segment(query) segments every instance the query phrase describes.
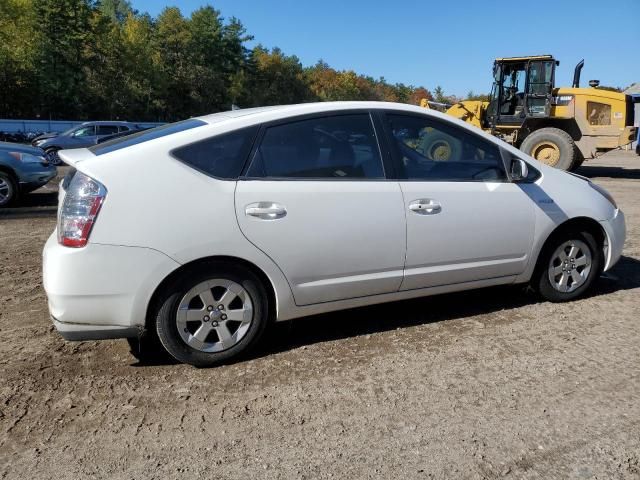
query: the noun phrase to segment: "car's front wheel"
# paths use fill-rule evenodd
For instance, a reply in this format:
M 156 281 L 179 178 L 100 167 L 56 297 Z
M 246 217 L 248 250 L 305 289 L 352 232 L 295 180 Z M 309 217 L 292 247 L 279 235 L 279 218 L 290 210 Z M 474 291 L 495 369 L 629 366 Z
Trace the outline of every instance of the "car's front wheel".
M 539 260 L 536 282 L 539 292 L 544 299 L 554 302 L 561 302 L 575 299 L 587 291 L 600 273 L 602 268 L 602 254 L 594 237 L 591 233 L 584 231 L 568 231 L 554 237 L 544 249 Z
M 12 178 L 9 174 L 0 171 L 0 208 L 8 206 L 15 200 L 17 196 L 17 192 L 16 185 Z
M 159 339 L 166 350 L 179 361 L 200 367 L 212 366 L 232 360 L 249 350 L 258 340 L 266 327 L 268 319 L 267 295 L 261 282 L 252 272 L 225 262 L 213 262 L 178 279 L 167 289 L 160 302 L 156 317 L 156 328 Z

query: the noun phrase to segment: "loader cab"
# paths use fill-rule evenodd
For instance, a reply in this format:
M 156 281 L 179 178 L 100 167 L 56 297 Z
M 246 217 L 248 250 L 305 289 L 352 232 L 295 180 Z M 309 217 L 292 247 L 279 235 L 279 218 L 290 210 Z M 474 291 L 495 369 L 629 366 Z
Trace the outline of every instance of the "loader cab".
M 494 79 L 489 104 L 485 118 L 485 128 L 505 127 L 518 128 L 529 118 L 540 118 L 549 117 L 554 84 L 555 66 L 559 64 L 552 56 L 548 55 L 543 56 L 502 58 L 496 59 L 494 63 L 493 74 Z

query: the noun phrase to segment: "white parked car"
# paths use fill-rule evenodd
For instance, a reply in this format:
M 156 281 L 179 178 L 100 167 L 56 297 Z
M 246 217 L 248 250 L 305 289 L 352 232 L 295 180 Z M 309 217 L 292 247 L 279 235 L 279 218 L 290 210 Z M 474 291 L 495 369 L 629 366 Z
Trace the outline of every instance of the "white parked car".
M 528 283 L 549 301 L 567 301 L 582 295 L 602 271 L 609 269 L 619 260 L 625 237 L 625 219 L 608 192 L 584 178 L 543 165 L 501 141 L 448 116 L 409 105 L 372 102 L 341 102 L 283 106 L 225 112 L 167 125 L 85 149 L 61 151 L 62 160 L 75 167 L 61 185 L 58 227 L 44 248 L 44 283 L 54 324 L 63 337 L 70 340 L 129 338 L 140 356 L 153 353 L 152 348 L 164 348 L 177 360 L 199 366 L 215 365 L 245 352 L 256 343 L 269 323 L 341 309 L 494 285 Z

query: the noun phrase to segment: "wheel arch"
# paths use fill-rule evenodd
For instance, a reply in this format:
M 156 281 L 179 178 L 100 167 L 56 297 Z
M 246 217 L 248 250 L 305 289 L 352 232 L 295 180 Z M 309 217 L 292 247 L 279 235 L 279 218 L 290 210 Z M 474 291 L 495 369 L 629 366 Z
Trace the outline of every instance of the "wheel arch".
M 0 172 L 2 172 L 7 174 L 15 181 L 13 182 L 18 182 L 18 178 L 17 175 L 13 169 L 9 167 L 4 165 L 0 165 Z
M 180 277 L 214 262 L 224 262 L 236 265 L 246 269 L 256 275 L 264 287 L 268 298 L 269 321 L 274 321 L 277 314 L 277 298 L 275 288 L 273 283 L 265 272 L 255 264 L 242 258 L 233 256 L 210 256 L 194 260 L 180 266 L 165 277 L 155 289 L 147 305 L 145 320 L 145 327 L 147 330 L 154 320 L 153 312 L 156 308 L 161 296 L 170 284 Z
M 16 190 L 16 194 L 20 194 L 20 180 L 18 176 L 14 170 L 11 167 L 3 165 L 0 165 L 0 172 L 7 174 L 10 177 L 14 184 L 14 186 Z
M 551 246 L 553 241 L 561 235 L 569 231 L 585 231 L 593 235 L 599 248 L 599 252 L 602 261 L 601 264 L 604 268 L 604 262 L 606 259 L 606 250 L 608 247 L 608 240 L 606 232 L 599 222 L 592 218 L 584 216 L 579 216 L 567 220 L 556 227 L 547 237 L 539 251 L 536 259 L 534 272 L 531 278 L 536 278 L 539 273 L 541 268 L 544 268 L 540 261 L 545 255 Z

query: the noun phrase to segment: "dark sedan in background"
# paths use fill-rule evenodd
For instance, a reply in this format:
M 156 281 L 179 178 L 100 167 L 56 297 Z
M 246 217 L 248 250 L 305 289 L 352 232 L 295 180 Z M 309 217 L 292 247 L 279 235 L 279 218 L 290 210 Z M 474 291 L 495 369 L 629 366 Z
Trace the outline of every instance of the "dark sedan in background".
M 18 199 L 20 195 L 28 193 L 44 185 L 56 176 L 57 172 L 56 167 L 48 162 L 42 149 L 21 144 L 0 142 L 0 208 L 10 206 Z

